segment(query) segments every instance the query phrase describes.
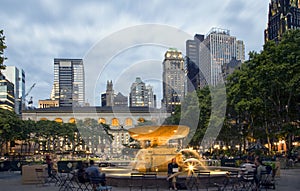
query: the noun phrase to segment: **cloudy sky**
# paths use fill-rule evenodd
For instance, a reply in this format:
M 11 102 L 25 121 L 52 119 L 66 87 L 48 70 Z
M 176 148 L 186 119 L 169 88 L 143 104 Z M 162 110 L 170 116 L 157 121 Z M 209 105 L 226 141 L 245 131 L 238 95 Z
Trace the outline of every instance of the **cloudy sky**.
M 128 95 L 130 87 L 138 75 L 144 81 L 153 86 L 159 101 L 161 97 L 161 65 L 164 53 L 168 47 L 178 44 L 180 50 L 184 53 L 185 39 L 192 38 L 195 33 L 207 34 L 212 27 L 229 29 L 231 35 L 243 40 L 246 46 L 246 54 L 253 50 L 258 52 L 262 50 L 263 40 L 263 33 L 267 22 L 268 0 L 212 0 L 208 1 L 200 0 L 156 0 L 150 1 L 140 0 L 98 1 L 86 0 L 0 0 L 0 29 L 4 30 L 6 45 L 5 55 L 8 59 L 4 64 L 13 65 L 23 69 L 26 74 L 26 89 L 28 90 L 33 83 L 37 84 L 29 95 L 33 97 L 35 106 L 39 99 L 45 99 L 49 98 L 53 83 L 53 66 L 54 58 L 83 58 L 87 77 L 86 85 L 87 93 L 86 99 L 93 105 L 100 105 L 100 93 L 105 91 L 106 80 L 113 80 L 115 91 Z M 177 40 L 173 45 L 172 40 Z M 161 38 L 153 38 L 159 35 Z M 180 31 L 177 35 L 176 30 Z

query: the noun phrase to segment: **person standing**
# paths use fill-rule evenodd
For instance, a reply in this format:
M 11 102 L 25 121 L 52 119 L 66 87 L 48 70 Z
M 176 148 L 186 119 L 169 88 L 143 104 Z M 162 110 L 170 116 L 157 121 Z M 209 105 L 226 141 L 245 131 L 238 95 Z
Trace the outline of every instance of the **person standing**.
M 45 159 L 47 166 L 48 173 L 48 177 L 51 177 L 52 175 L 52 168 L 53 164 L 51 159 L 49 155 L 46 155 L 46 159 Z
M 263 177 L 262 176 L 262 172 L 267 170 L 266 169 L 266 168 L 262 163 L 261 159 L 258 156 L 255 160 L 256 169 L 255 171 L 254 178 L 256 185 L 257 189 L 260 185 L 260 183 Z
M 177 163 L 176 164 L 176 159 L 174 158 L 173 157 L 171 161 L 168 165 L 168 176 L 167 180 L 169 181 L 169 187 L 170 191 L 172 189 L 177 190 L 176 183 L 176 176 L 171 176 L 174 174 L 179 172 L 179 167 Z

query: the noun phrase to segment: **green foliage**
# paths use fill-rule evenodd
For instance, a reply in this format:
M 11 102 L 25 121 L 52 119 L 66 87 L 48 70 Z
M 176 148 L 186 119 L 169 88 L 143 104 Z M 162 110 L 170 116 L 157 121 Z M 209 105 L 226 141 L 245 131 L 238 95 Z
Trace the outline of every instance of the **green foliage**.
M 190 145 L 194 146 L 199 145 L 205 133 L 209 123 L 211 112 L 211 96 L 210 92 L 209 87 L 205 87 L 205 88 L 196 91 L 196 93 L 192 93 L 187 95 L 182 106 L 184 112 L 180 114 L 175 112 L 174 116 L 179 117 L 180 115 L 180 124 L 186 125 L 190 127 L 190 130 L 189 137 L 186 139 L 190 141 L 189 144 Z
M 299 87 L 300 81 L 300 30 L 291 30 L 285 33 L 281 41 L 277 45 L 272 40 L 264 45 L 264 50 L 260 53 L 251 52 L 249 61 L 245 62 L 240 70 L 235 71 L 227 80 L 228 111 L 230 116 L 229 121 L 236 120 L 235 128 L 241 132 L 244 138 L 251 136 L 257 139 L 259 138 L 265 142 L 269 142 L 277 136 L 280 131 L 288 132 L 287 126 L 294 126 L 293 135 L 297 135 L 295 128 L 299 127 L 298 121 L 299 117 L 300 91 Z M 289 132 L 282 138 L 286 139 L 293 133 Z
M 74 152 L 76 148 L 80 145 L 84 145 L 84 141 L 92 141 L 95 147 L 100 136 L 102 141 L 103 141 L 105 139 L 107 144 L 113 140 L 113 136 L 108 132 L 110 129 L 109 125 L 105 124 L 98 124 L 97 120 L 91 119 L 86 119 L 83 121 L 79 120 L 78 124 L 70 123 L 59 123 L 54 121 L 42 120 L 37 122 L 30 120 L 21 120 L 15 113 L 8 110 L 0 109 L 0 154 L 9 152 L 9 142 L 12 141 L 18 140 L 27 145 L 31 145 L 35 148 L 39 147 L 46 152 L 57 152 L 64 151 L 63 148 L 67 145 L 72 146 L 71 150 L 68 150 L 68 152 Z M 30 150 L 30 146 L 25 152 L 35 152 Z M 103 142 L 99 144 L 104 144 Z M 62 142 L 62 145 L 59 143 Z
M 112 142 L 113 138 L 113 134 L 112 136 L 108 131 L 110 129 L 108 125 L 104 124 L 99 124 L 96 119 L 86 118 L 84 121 L 80 120 L 76 123 L 78 131 L 82 138 L 85 142 L 91 142 L 93 148 L 95 148 L 99 146 L 103 149 L 104 149 L 105 145 Z M 100 143 L 99 141 L 100 139 Z
M 3 34 L 3 30 L 0 30 L 0 71 L 4 69 L 5 69 L 4 61 L 7 59 L 4 55 L 4 49 L 8 48 L 7 47 L 5 44 L 5 36 Z

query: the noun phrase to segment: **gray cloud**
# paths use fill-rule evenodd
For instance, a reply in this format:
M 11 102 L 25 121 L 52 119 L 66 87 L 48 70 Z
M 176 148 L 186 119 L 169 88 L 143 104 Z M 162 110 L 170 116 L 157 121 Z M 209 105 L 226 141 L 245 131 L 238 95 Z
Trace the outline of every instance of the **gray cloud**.
M 54 57 L 83 58 L 101 41 L 113 33 L 128 27 L 152 23 L 167 25 L 183 30 L 192 36 L 196 33 L 205 34 L 214 26 L 231 30 L 231 34 L 244 41 L 246 45 L 246 52 L 251 50 L 260 51 L 263 44 L 263 31 L 266 25 L 268 2 L 252 0 L 247 1 L 233 0 L 212 0 L 208 2 L 194 0 L 190 1 L 185 0 L 147 1 L 142 0 L 114 2 L 110 1 L 48 0 L 39 1 L 35 0 L 20 1 L 16 0 L 2 0 L 0 10 L 0 29 L 3 29 L 6 37 L 6 43 L 8 47 L 5 54 L 8 59 L 5 65 L 15 65 L 25 70 L 28 89 L 34 82 L 38 82 L 31 94 L 34 98 L 35 106 L 39 99 L 49 98 L 53 81 L 53 61 Z M 136 54 L 127 53 L 119 63 L 114 62 L 117 68 L 124 63 L 132 63 L 138 65 L 147 65 L 149 59 L 157 60 L 162 62 L 163 58 L 160 53 L 148 51 L 149 56 L 139 57 L 138 54 L 144 54 L 142 50 L 136 49 Z M 106 80 L 99 85 L 98 89 L 93 89 L 98 96 L 105 89 L 104 84 L 112 77 L 108 76 Z M 105 47 L 106 51 L 113 51 L 115 47 Z M 123 41 L 110 43 L 122 46 Z M 164 35 L 166 39 L 175 37 Z M 98 77 L 99 70 L 93 72 Z M 140 74 L 143 80 L 146 74 Z M 127 42 L 132 37 L 125 37 Z M 125 68 L 126 74 L 131 71 Z M 182 41 L 183 47 L 186 39 Z M 94 102 L 99 104 L 99 99 Z M 133 34 L 137 35 L 147 35 L 145 34 Z M 147 73 L 151 70 L 147 68 Z

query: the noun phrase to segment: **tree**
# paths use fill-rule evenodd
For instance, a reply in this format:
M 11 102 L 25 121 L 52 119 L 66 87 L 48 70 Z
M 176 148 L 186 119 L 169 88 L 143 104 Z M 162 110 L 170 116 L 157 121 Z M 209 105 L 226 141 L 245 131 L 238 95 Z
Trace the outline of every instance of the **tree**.
M 242 65 L 241 70 L 237 70 L 233 74 L 229 76 L 227 85 L 229 113 L 227 115 L 232 117 L 228 120 L 235 120 L 237 129 L 241 132 L 244 138 L 251 136 L 256 139 L 262 139 L 270 145 L 272 139 L 278 138 L 278 132 L 285 132 L 281 138 L 288 141 L 289 149 L 291 145 L 291 137 L 296 135 L 292 127 L 299 128 L 299 121 L 298 123 L 300 109 L 299 105 L 300 97 L 299 85 L 300 81 L 300 53 L 299 49 L 300 43 L 300 30 L 290 30 L 285 33 L 281 41 L 277 45 L 274 41 L 270 41 L 264 45 L 264 50 L 259 53 L 251 52 L 249 60 Z
M 199 104 L 198 105 L 199 108 L 198 121 L 199 119 L 198 123 L 197 128 L 194 133 L 192 138 L 189 144 L 195 146 L 201 145 L 200 144 L 204 136 L 208 126 L 211 114 L 211 97 L 210 90 L 208 86 L 207 86 L 202 89 L 198 90 L 197 91 L 197 96 Z
M 5 44 L 5 36 L 3 34 L 3 30 L 0 30 L 0 73 L 1 75 L 1 70 L 5 69 L 4 61 L 7 59 L 4 55 L 4 48 L 5 50 L 7 46 Z
M 21 154 L 23 151 L 23 145 L 25 145 L 25 153 L 30 153 L 31 151 L 31 147 L 34 146 L 34 137 L 32 136 L 35 129 L 36 124 L 35 121 L 29 120 L 23 120 L 22 123 L 22 131 L 20 133 L 21 135 L 19 139 L 22 141 L 21 150 Z
M 1 153 L 4 151 L 2 150 L 5 144 L 5 151 L 6 153 L 10 152 L 9 146 L 9 142 L 14 141 L 18 139 L 21 131 L 20 129 L 21 125 L 21 121 L 18 117 L 14 112 L 8 110 L 0 109 L 0 145 Z
M 105 147 L 110 143 L 111 143 L 113 138 L 111 134 L 108 132 L 110 128 L 108 125 L 104 124 L 99 124 L 96 119 L 86 118 L 84 121 L 80 120 L 77 122 L 77 126 L 79 133 L 86 144 L 91 147 L 92 152 L 93 152 L 98 148 L 96 147 L 100 147 L 102 152 L 103 152 Z

